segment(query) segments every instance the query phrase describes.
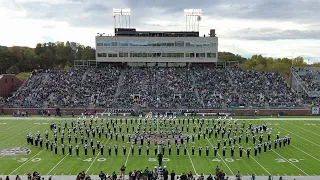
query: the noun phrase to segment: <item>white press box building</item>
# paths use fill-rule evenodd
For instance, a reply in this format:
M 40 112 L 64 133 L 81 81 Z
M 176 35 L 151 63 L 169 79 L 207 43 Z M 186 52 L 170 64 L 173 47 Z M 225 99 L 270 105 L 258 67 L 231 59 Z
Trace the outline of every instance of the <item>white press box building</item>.
M 115 36 L 106 36 L 100 35 L 96 36 L 96 61 L 99 63 L 107 62 L 122 63 L 126 63 L 131 66 L 154 66 L 156 65 L 164 67 L 169 66 L 185 66 L 191 63 L 214 63 L 218 61 L 218 38 L 215 34 L 215 30 L 210 30 L 209 36 L 200 37 L 198 32 L 169 32 L 147 31 L 136 31 L 136 29 L 130 28 L 115 28 Z

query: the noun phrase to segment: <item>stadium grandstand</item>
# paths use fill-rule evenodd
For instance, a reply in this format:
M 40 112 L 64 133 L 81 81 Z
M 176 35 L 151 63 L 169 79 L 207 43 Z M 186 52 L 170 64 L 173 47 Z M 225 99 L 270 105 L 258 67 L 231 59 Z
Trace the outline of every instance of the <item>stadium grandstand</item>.
M 123 109 L 215 109 L 238 108 L 291 108 L 304 106 L 304 102 L 301 97 L 312 96 L 318 96 L 317 92 L 319 88 L 316 79 L 311 79 L 311 73 L 320 73 L 309 70 L 293 71 L 294 83 L 298 88 L 291 88 L 280 74 L 272 72 L 262 72 L 240 69 L 237 62 L 221 62 L 218 58 L 218 39 L 213 28 L 208 36 L 199 37 L 199 32 L 171 32 L 137 31 L 131 28 L 115 28 L 115 36 L 105 36 L 100 34 L 96 36 L 96 62 L 91 64 L 87 62 L 80 65 L 78 61 L 69 71 L 46 70 L 34 71 L 32 75 L 9 100 L 8 107 L 21 108 L 88 108 Z M 309 91 L 298 97 L 300 89 Z

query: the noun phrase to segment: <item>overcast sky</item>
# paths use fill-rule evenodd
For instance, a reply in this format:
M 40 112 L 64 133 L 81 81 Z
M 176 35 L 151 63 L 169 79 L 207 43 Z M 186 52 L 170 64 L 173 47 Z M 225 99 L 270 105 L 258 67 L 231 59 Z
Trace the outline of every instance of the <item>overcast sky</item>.
M 39 42 L 74 41 L 84 45 L 94 46 L 94 36 L 98 33 L 113 34 L 114 23 L 112 8 L 131 8 L 131 26 L 141 30 L 170 30 L 181 31 L 186 30 L 185 18 L 183 13 L 184 9 L 197 8 L 202 9 L 203 15 L 200 24 L 200 34 L 208 34 L 210 29 L 215 29 L 219 40 L 219 51 L 228 51 L 248 57 L 254 54 L 260 54 L 273 57 L 283 57 L 302 56 L 311 62 L 320 62 L 320 0 L 0 0 L 0 45 L 11 46 L 16 45 L 34 47 Z

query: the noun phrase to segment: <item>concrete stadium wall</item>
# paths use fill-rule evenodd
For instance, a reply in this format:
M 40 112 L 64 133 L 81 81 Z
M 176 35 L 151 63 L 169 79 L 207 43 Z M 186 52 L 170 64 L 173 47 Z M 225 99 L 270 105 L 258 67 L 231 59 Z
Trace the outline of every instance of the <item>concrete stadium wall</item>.
M 231 113 L 232 115 L 241 116 L 250 116 L 255 114 L 255 111 L 257 111 L 258 115 L 270 115 L 277 116 L 277 115 L 282 112 L 286 115 L 296 116 L 294 115 L 306 115 L 304 116 L 312 115 L 312 111 L 311 108 L 307 108 L 303 109 L 233 109 L 232 111 L 228 111 L 225 109 L 198 109 L 197 112 L 200 113 Z M 28 112 L 28 114 L 33 115 L 37 115 L 40 110 L 43 111 L 47 111 L 49 110 L 51 115 L 55 115 L 56 113 L 56 109 L 54 108 L 46 108 L 42 109 L 34 108 L 3 108 L 0 113 L 5 113 L 3 114 L 10 115 L 16 113 L 18 112 L 16 111 L 24 112 Z M 104 112 L 105 108 L 94 108 L 90 109 L 78 108 L 61 108 L 60 111 L 63 115 L 71 115 L 73 111 L 75 115 L 79 115 L 84 112 L 86 111 L 89 113 L 100 113 Z M 181 109 L 144 109 L 141 111 L 148 112 L 158 112 L 158 113 L 171 111 L 172 112 L 177 112 Z M 126 112 L 130 112 L 129 108 Z

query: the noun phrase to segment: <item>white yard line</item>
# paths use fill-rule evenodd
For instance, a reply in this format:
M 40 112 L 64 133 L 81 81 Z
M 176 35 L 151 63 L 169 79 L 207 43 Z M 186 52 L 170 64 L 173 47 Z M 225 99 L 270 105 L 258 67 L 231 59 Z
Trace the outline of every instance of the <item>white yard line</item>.
M 309 130 L 296 125 L 288 122 L 287 121 L 283 121 L 286 123 L 294 126 L 298 128 L 306 131 L 315 135 L 320 136 L 320 134 L 316 133 L 313 132 Z M 312 127 L 314 127 L 313 125 Z
M 187 153 L 189 157 L 190 161 L 194 171 L 197 176 L 199 175 L 196 170 L 192 160 L 189 153 L 188 149 L 187 148 Z
M 231 169 L 224 160 L 218 152 L 217 153 L 218 155 L 222 161 L 227 167 L 233 176 L 234 175 L 235 175 L 232 171 Z M 214 147 L 210 141 L 206 138 L 206 139 L 209 143 L 214 150 Z
M 227 167 L 233 176 L 234 175 L 235 175 L 232 171 L 231 169 L 224 160 L 218 152 L 217 153 L 218 155 L 223 162 Z M 205 138 L 209 143 L 213 149 L 214 151 L 214 147 L 210 141 L 206 138 Z M 196 123 L 195 123 L 198 128 L 199 128 L 198 124 Z
M 28 162 L 39 154 L 43 151 L 45 150 L 43 148 L 42 150 L 32 157 L 30 158 L 18 167 L 9 174 L 12 175 L 13 175 L 14 171 L 15 172 Z
M 62 162 L 69 154 L 69 153 L 66 155 L 54 166 L 47 174 L 48 175 Z M 75 147 L 72 149 L 73 150 Z
M 187 153 L 192 166 L 194 171 L 197 176 L 199 176 L 199 174 L 197 172 L 191 157 L 188 149 L 187 148 Z M 176 124 L 178 124 L 177 119 L 174 120 Z
M 262 169 L 268 173 L 268 175 L 271 175 L 271 173 L 263 166 L 252 156 L 250 156 Z M 235 144 L 240 147 L 237 143 Z
M 16 124 L 18 125 L 10 126 L 9 128 L 2 130 L 0 130 L 4 133 L 5 133 L 9 130 L 17 126 L 19 126 L 23 124 L 28 123 L 29 120 L 26 120 L 28 121 L 21 123 Z M 0 132 L 0 134 L 1 134 L 1 133 Z
M 320 147 L 320 145 L 309 140 L 303 137 L 292 132 L 278 126 L 276 126 L 274 127 L 282 129 L 292 134 L 294 134 L 294 135 L 299 137 L 315 145 Z
M 129 150 L 128 153 L 124 166 L 126 166 L 131 152 L 131 147 L 132 149 L 131 145 Z
M 314 159 L 318 161 L 320 161 L 320 160 L 306 152 L 295 146 L 291 144 L 291 146 L 292 146 L 302 152 L 306 154 Z
M 198 174 L 194 165 L 191 157 L 189 153 L 189 151 L 187 148 L 187 153 L 192 166 L 194 171 L 197 176 L 199 176 L 199 174 Z M 177 119 L 175 119 L 176 124 L 178 124 Z
M 85 172 L 87 175 L 87 173 L 92 166 L 95 161 L 98 157 L 100 155 L 101 151 L 99 151 L 99 152 L 92 162 L 88 168 Z M 109 142 L 110 138 L 109 136 L 109 138 L 104 144 L 104 146 Z
M 271 150 L 279 156 L 283 158 L 284 160 L 288 162 L 292 165 L 298 169 L 306 175 L 309 176 L 306 172 L 301 169 L 291 162 L 289 161 L 284 157 L 272 149 Z
M 271 175 L 271 173 L 264 167 L 252 156 L 252 159 L 263 169 L 269 174 L 267 175 Z
M 41 124 L 37 124 L 37 125 L 31 128 L 27 128 L 27 129 L 16 134 L 15 134 L 9 138 L 6 139 L 0 142 L 0 144 L 9 140 L 17 136 L 18 135 L 19 135 L 27 131 L 31 131 L 30 130 L 35 128 L 39 126 Z

